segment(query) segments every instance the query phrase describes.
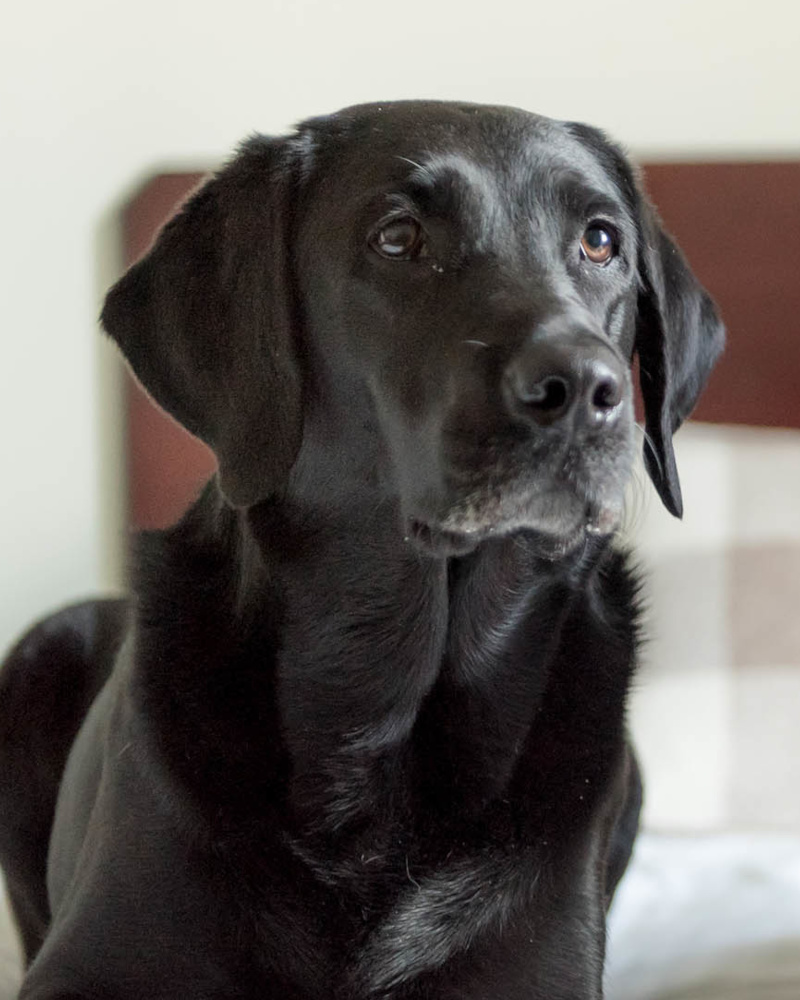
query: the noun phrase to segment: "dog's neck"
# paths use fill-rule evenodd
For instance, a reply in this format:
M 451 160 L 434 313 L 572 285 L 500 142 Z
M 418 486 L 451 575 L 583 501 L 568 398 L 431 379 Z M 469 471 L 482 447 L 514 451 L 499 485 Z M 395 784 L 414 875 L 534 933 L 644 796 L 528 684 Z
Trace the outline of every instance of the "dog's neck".
M 468 556 L 456 559 L 435 558 L 419 551 L 403 536 L 397 505 L 376 490 L 360 490 L 358 503 L 309 506 L 295 499 L 256 508 L 247 518 L 247 529 L 281 598 L 281 635 L 276 674 L 278 704 L 293 773 L 292 793 L 301 813 L 335 832 L 357 823 L 361 815 L 375 812 L 375 797 L 404 798 L 410 791 L 390 790 L 395 772 L 412 773 L 433 789 L 440 779 L 460 785 L 465 808 L 477 808 L 502 790 L 521 748 L 547 680 L 548 663 L 577 582 L 597 559 L 585 553 L 564 562 L 557 571 L 537 558 L 534 545 L 524 532 L 484 543 Z M 536 648 L 519 649 L 522 623 L 531 615 L 548 625 Z M 460 725 L 453 727 L 454 706 Z
M 168 533 L 147 538 L 139 562 L 138 652 L 134 688 L 146 698 L 163 755 L 186 788 L 193 788 L 200 808 L 213 803 L 211 822 L 290 832 L 307 862 L 334 854 L 345 878 L 404 871 L 411 845 L 446 845 L 474 830 L 475 844 L 482 844 L 487 824 L 511 838 L 522 811 L 537 807 L 542 786 L 562 787 L 565 773 L 575 773 L 576 801 L 589 808 L 586 781 L 597 789 L 620 744 L 625 693 L 633 660 L 635 625 L 627 626 L 635 606 L 635 585 L 620 558 L 594 540 L 584 553 L 552 565 L 541 562 L 523 533 L 486 543 L 463 559 L 430 559 L 404 540 L 392 501 L 361 488 L 359 506 L 303 504 L 298 497 L 265 502 L 245 512 L 231 509 L 212 483 L 183 521 Z M 204 732 L 221 733 L 212 756 L 202 751 Z M 442 833 L 432 839 L 414 827 L 421 820 Z M 190 577 L 202 583 L 180 591 L 172 582 Z M 188 651 L 165 662 L 163 648 Z M 164 589 L 185 599 L 164 604 Z M 199 749 L 186 756 L 187 742 Z

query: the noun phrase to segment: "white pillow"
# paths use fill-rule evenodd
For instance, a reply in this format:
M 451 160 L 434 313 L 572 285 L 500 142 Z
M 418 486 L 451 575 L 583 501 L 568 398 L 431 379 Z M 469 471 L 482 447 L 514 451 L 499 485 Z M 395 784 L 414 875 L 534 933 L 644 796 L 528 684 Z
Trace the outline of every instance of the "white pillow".
M 7 903 L 2 873 L 0 871 L 0 1000 L 12 1000 L 17 994 L 21 977 L 21 956 L 16 932 L 13 926 Z
M 631 867 L 623 879 L 610 914 L 606 981 L 608 1000 L 790 1000 L 800 998 L 800 836 L 734 834 L 698 837 L 661 837 L 646 833 L 639 838 Z

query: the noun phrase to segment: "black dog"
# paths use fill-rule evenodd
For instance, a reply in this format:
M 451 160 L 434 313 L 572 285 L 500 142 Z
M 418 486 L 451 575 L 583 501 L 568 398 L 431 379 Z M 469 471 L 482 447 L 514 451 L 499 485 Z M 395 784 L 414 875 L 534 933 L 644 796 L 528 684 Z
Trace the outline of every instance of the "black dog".
M 612 547 L 634 449 L 630 357 L 638 352 L 646 414 L 646 461 L 656 488 L 674 515 L 682 508 L 670 437 L 694 405 L 723 341 L 715 310 L 643 198 L 627 160 L 599 131 L 504 108 L 415 102 L 360 107 L 308 122 L 286 139 L 253 138 L 190 202 L 107 298 L 102 322 L 155 400 L 216 450 L 220 473 L 175 529 L 143 539 L 132 604 L 101 602 L 70 609 L 37 626 L 12 653 L 2 675 L 0 852 L 30 965 L 21 995 L 26 1000 L 181 998 L 581 1000 L 602 997 L 605 910 L 627 861 L 637 823 L 640 789 L 623 722 L 637 639 L 636 584 L 623 555 Z

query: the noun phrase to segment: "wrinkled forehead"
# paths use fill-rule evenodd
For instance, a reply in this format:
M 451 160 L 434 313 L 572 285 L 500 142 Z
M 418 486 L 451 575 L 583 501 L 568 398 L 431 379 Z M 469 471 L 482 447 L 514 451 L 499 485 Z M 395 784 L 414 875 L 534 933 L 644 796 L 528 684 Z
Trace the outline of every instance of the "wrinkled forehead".
M 555 206 L 577 211 L 614 212 L 625 211 L 624 197 L 615 180 L 591 150 L 561 122 L 512 109 L 420 104 L 411 103 L 385 107 L 370 106 L 308 123 L 305 140 L 318 190 L 328 205 L 345 212 L 357 203 L 378 203 L 386 197 L 388 208 L 402 207 L 402 198 L 408 198 L 409 206 L 431 216 L 475 215 L 480 216 L 515 215 L 521 211 L 531 215 Z

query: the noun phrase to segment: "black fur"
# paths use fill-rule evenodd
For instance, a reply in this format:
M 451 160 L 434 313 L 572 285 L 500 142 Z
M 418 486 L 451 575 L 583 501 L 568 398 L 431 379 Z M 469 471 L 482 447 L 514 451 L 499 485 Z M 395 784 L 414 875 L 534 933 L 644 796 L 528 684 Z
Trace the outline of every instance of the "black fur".
M 255 139 L 192 199 L 151 250 L 109 293 L 102 320 L 156 400 L 216 449 L 221 471 L 177 527 L 141 539 L 132 606 L 110 601 L 68 610 L 41 624 L 11 653 L 0 679 L 0 851 L 30 964 L 21 998 L 186 998 L 596 1000 L 602 996 L 604 914 L 630 855 L 642 796 L 638 770 L 625 736 L 625 704 L 638 638 L 636 583 L 625 555 L 612 546 L 632 457 L 631 354 L 639 350 L 647 414 L 649 469 L 668 508 L 681 509 L 670 434 L 687 415 L 721 345 L 722 330 L 707 299 L 664 234 L 623 156 L 599 132 L 503 108 L 410 102 L 357 108 L 305 123 L 288 139 Z M 581 255 L 581 235 L 594 222 L 613 234 L 616 256 L 603 268 Z M 406 256 L 382 255 L 378 234 L 396 220 L 422 236 Z

